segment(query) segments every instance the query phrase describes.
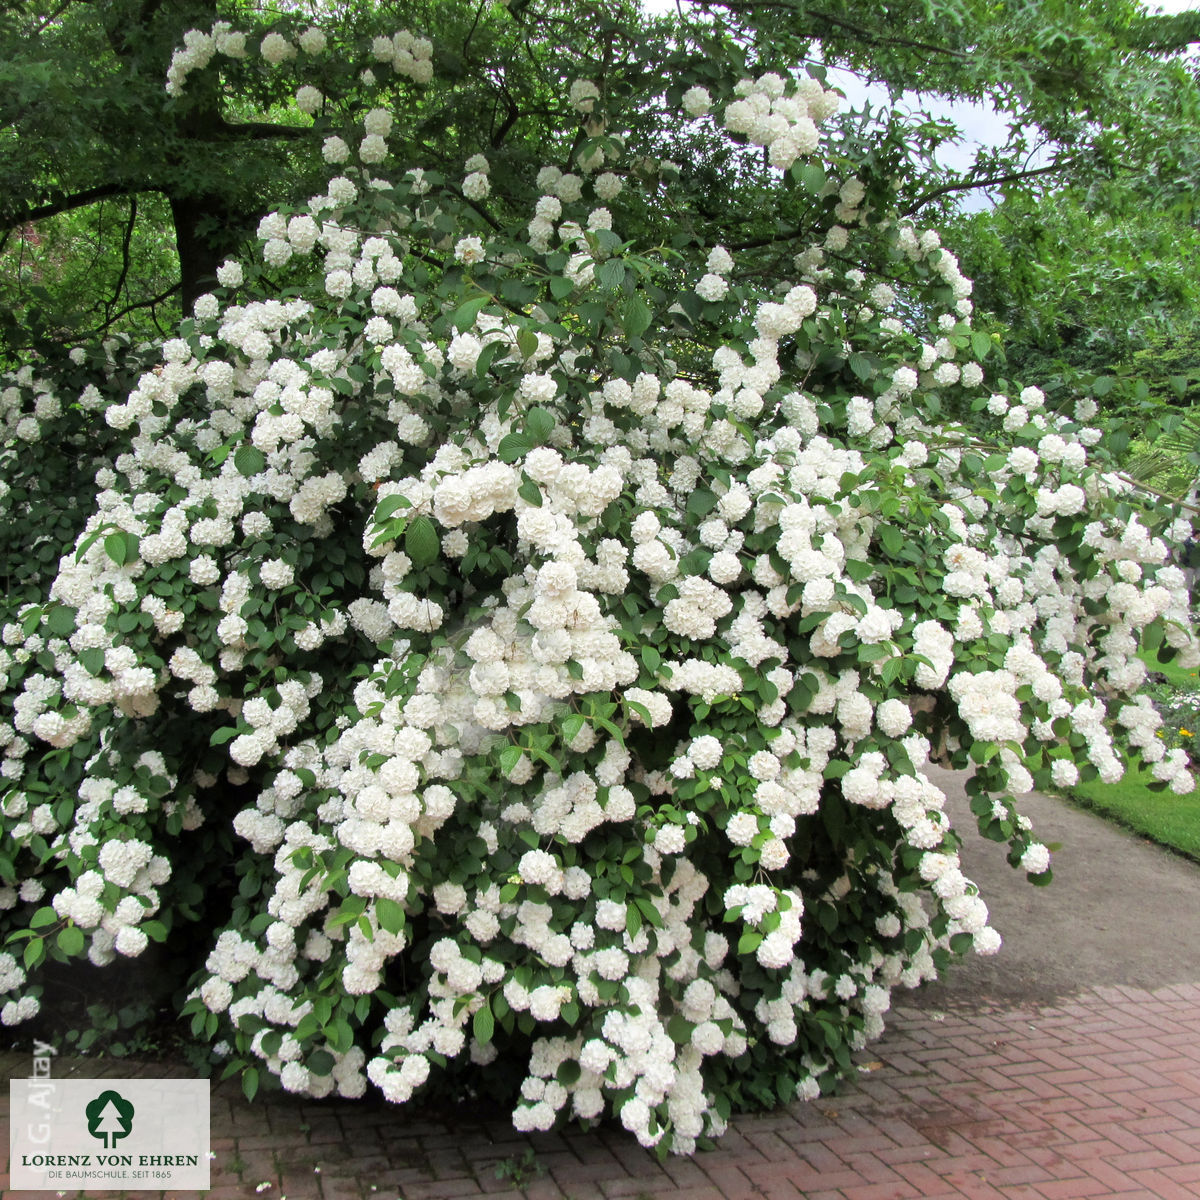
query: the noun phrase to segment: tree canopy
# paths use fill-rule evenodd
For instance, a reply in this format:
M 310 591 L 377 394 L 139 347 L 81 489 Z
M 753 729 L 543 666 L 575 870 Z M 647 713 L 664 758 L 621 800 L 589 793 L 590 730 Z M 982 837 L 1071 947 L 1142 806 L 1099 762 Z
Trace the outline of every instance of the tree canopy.
M 767 70 L 811 62 L 848 65 L 894 88 L 989 99 L 1014 120 L 1010 144 L 984 152 L 971 170 L 956 174 L 936 167 L 931 149 L 952 131 L 933 123 L 876 114 L 847 117 L 840 151 L 869 179 L 898 181 L 900 209 L 924 217 L 966 190 L 1117 178 L 1132 168 L 1156 170 L 1165 187 L 1188 193 L 1195 171 L 1178 169 L 1189 152 L 1179 132 L 1195 121 L 1194 80 L 1172 55 L 1197 38 L 1196 16 L 1148 17 L 1135 1 L 1078 3 L 1053 0 L 998 6 L 978 0 L 907 0 L 903 3 L 728 2 L 691 4 L 683 13 L 649 17 L 636 6 L 533 0 L 413 3 L 381 9 L 367 2 L 320 11 L 320 24 L 339 49 L 365 51 L 386 22 L 398 20 L 429 30 L 444 85 L 436 97 L 419 96 L 387 79 L 365 84 L 341 53 L 324 56 L 314 85 L 337 99 L 310 115 L 300 110 L 282 72 L 256 55 L 221 54 L 194 87 L 169 96 L 162 83 L 185 32 L 232 21 L 254 49 L 278 14 L 254 4 L 183 0 L 25 0 L 0 12 L 0 227 L 7 256 L 8 354 L 119 327 L 150 328 L 145 315 L 175 315 L 211 283 L 216 264 L 246 238 L 270 206 L 306 197 L 317 184 L 298 146 L 325 137 L 358 102 L 415 105 L 409 148 L 445 163 L 467 145 L 489 145 L 514 167 L 497 178 L 519 177 L 518 164 L 544 156 L 564 103 L 554 81 L 567 61 L 601 79 L 627 139 L 676 162 L 719 221 L 738 205 L 745 239 L 780 244 L 803 234 L 802 213 L 763 220 L 752 191 L 726 189 L 736 156 L 687 129 L 672 146 L 655 146 L 647 121 L 657 104 L 672 101 L 684 76 L 702 82 L 729 68 Z

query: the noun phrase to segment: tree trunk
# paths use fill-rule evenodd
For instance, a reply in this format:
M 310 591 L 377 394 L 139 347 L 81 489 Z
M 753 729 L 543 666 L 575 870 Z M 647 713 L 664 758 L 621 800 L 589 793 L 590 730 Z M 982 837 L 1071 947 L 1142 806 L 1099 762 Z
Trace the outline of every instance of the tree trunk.
M 210 193 L 199 195 L 170 195 L 170 202 L 180 266 L 182 312 L 191 315 L 195 299 L 215 286 L 217 269 L 246 233 L 252 214 L 234 209 L 223 195 Z

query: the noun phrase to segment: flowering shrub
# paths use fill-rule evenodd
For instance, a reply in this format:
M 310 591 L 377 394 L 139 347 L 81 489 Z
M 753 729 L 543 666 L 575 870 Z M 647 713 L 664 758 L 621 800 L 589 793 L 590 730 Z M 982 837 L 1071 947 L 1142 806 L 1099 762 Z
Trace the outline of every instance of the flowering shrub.
M 295 1093 L 410 1099 L 432 1076 L 466 1089 L 507 1083 L 521 1130 L 614 1115 L 645 1144 L 689 1153 L 737 1108 L 817 1095 L 882 1028 L 892 988 L 929 979 L 956 954 L 999 948 L 925 764 L 975 765 L 969 788 L 980 824 L 1036 882 L 1049 880 L 1049 857 L 1012 800 L 1032 787 L 1119 776 L 1129 751 L 1178 792 L 1191 788 L 1182 752 L 1163 750 L 1136 650 L 1146 638 L 1198 663 L 1181 571 L 1167 565 L 1161 515 L 1092 461 L 1094 401 L 1050 412 L 1039 389 L 989 393 L 978 361 L 988 339 L 970 327 L 970 286 L 939 239 L 888 212 L 886 185 L 849 175 L 822 137 L 838 101 L 813 78 L 766 75 L 681 89 L 680 117 L 732 142 L 767 194 L 804 190 L 814 222 L 784 278 L 739 272 L 739 251 L 692 240 L 626 241 L 623 214 L 670 213 L 673 170 L 612 134 L 622 115 L 600 80 L 571 82 L 565 110 L 581 131 L 569 158 L 505 187 L 525 208 L 507 224 L 489 213 L 495 167 L 476 153 L 452 177 L 388 157 L 394 114 L 380 109 L 324 141 L 329 186 L 302 208 L 262 219 L 261 265 L 233 262 L 133 386 L 76 387 L 23 372 L 2 393 L 7 469 L 32 473 L 65 457 L 95 483 L 46 532 L 44 570 L 8 596 L 3 638 L 3 906 L 12 941 L 0 964 L 8 1025 L 38 1011 L 37 964 L 84 954 L 96 965 L 140 954 L 151 940 L 205 945 L 184 1012 L 254 1090 L 265 1072 Z M 218 54 L 255 53 L 235 31 L 190 34 L 170 73 L 174 91 Z M 404 32 L 371 48 L 414 87 L 430 81 L 430 45 Z M 277 70 L 325 49 L 315 32 L 269 35 L 258 51 Z M 5 500 L 8 526 L 56 502 L 11 488 Z M 307 82 L 297 95 L 302 112 L 321 104 Z

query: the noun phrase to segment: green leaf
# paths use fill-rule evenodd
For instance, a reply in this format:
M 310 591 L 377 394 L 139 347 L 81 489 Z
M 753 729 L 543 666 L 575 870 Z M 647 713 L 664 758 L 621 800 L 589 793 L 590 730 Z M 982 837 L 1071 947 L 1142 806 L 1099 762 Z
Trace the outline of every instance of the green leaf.
M 516 767 L 522 756 L 522 751 L 520 747 L 515 745 L 509 745 L 504 747 L 500 754 L 500 767 L 501 771 L 504 775 L 508 775 Z
M 626 269 L 622 261 L 615 259 L 609 259 L 600 265 L 596 272 L 596 280 L 603 289 L 612 290 L 620 286 L 625 277 Z
M 87 536 L 79 545 L 74 556 L 77 563 L 80 562 L 86 553 L 91 547 L 103 534 L 104 530 L 113 528 L 112 523 L 107 523 Z
M 974 356 L 978 359 L 982 360 L 988 353 L 991 348 L 991 341 L 988 335 L 981 330 L 974 330 L 971 335 L 971 346 Z
M 646 920 L 654 927 L 659 928 L 663 927 L 663 918 L 651 900 L 643 896 L 634 897 L 634 903 L 641 911 Z
M 859 352 L 851 353 L 848 361 L 852 372 L 861 380 L 866 381 L 873 375 L 874 369 L 871 359 L 866 354 Z
M 826 178 L 824 170 L 816 163 L 804 163 L 796 162 L 789 171 L 793 179 L 802 184 L 806 190 L 815 195 L 819 194 L 825 186 Z
M 305 1065 L 313 1074 L 323 1076 L 330 1074 L 336 1062 L 335 1057 L 326 1050 L 318 1049 L 308 1056 Z
M 59 949 L 65 954 L 72 957 L 77 955 L 83 950 L 85 943 L 85 938 L 82 930 L 72 924 L 59 931 L 56 941 Z
M 472 1024 L 472 1030 L 475 1038 L 482 1046 L 490 1043 L 494 1034 L 495 1023 L 493 1014 L 489 1004 L 485 1004 L 474 1013 Z
M 564 741 L 570 742 L 574 740 L 582 730 L 585 723 L 584 717 L 577 713 L 573 713 L 564 718 L 562 725 L 562 737 Z
M 52 607 L 45 619 L 47 630 L 51 636 L 67 638 L 76 630 L 76 609 L 61 604 Z
M 398 934 L 405 925 L 405 913 L 401 904 L 393 898 L 384 896 L 377 896 L 375 902 L 375 910 L 379 925 L 385 931 L 391 934 Z
M 646 332 L 653 320 L 653 313 L 649 306 L 637 294 L 627 298 L 623 307 L 621 324 L 627 337 L 632 340 L 639 338 Z
M 419 568 L 429 566 L 438 559 L 440 552 L 440 540 L 430 518 L 424 515 L 418 515 L 409 523 L 405 535 L 405 550 L 414 565 Z
M 59 916 L 51 906 L 44 906 L 35 911 L 30 921 L 31 929 L 43 929 L 53 925 L 59 920 Z
M 494 341 L 486 344 L 481 351 L 475 366 L 475 376 L 482 379 L 487 373 L 493 361 L 504 347 L 500 341 Z
M 763 939 L 763 935 L 756 930 L 747 929 L 740 937 L 737 948 L 737 953 L 743 955 L 755 952 Z
M 23 963 L 27 970 L 38 964 L 44 956 L 45 948 L 44 939 L 37 937 L 28 941 L 23 952 Z
M 92 647 L 79 652 L 78 660 L 91 675 L 97 676 L 104 670 L 105 656 L 103 649 Z
M 549 281 L 549 285 L 552 296 L 557 300 L 562 300 L 571 294 L 575 289 L 575 285 L 573 281 L 563 276 L 552 276 Z
M 498 455 L 503 462 L 511 464 L 515 462 L 526 454 L 533 448 L 533 444 L 524 433 L 510 433 L 501 439 L 498 448 Z
M 241 1080 L 243 1092 L 247 1100 L 252 1101 L 257 1093 L 259 1086 L 259 1072 L 257 1068 L 249 1067 L 243 1072 Z
M 678 1013 L 674 1013 L 667 1024 L 667 1033 L 677 1045 L 687 1045 L 690 1041 L 696 1026 L 693 1022 L 689 1021 Z
M 518 490 L 518 495 L 528 503 L 536 507 L 540 507 L 544 504 L 542 494 L 536 482 L 523 472 L 523 481 Z
M 236 726 L 225 726 L 214 731 L 210 737 L 209 746 L 218 746 L 223 745 L 231 741 L 240 734 Z
M 381 524 L 401 509 L 411 507 L 410 501 L 402 495 L 394 494 L 384 498 L 375 509 L 374 524 Z
M 525 426 L 527 435 L 534 445 L 541 445 L 545 443 L 555 427 L 555 418 L 548 410 L 541 406 L 537 406 L 530 410 L 527 416 Z
M 266 463 L 265 456 L 257 447 L 250 445 L 241 445 L 234 454 L 234 466 L 240 474 L 247 477 L 260 473 L 265 467 Z
M 529 359 L 538 349 L 538 338 L 536 333 L 531 330 L 523 329 L 518 332 L 516 340 L 519 351 L 524 359 Z
M 127 535 L 122 530 L 108 535 L 104 539 L 103 545 L 106 554 L 116 565 L 123 566 L 130 559 Z
M 452 323 L 459 332 L 464 332 L 472 326 L 481 310 L 489 302 L 490 297 L 485 294 L 467 300 L 456 309 L 452 317 Z

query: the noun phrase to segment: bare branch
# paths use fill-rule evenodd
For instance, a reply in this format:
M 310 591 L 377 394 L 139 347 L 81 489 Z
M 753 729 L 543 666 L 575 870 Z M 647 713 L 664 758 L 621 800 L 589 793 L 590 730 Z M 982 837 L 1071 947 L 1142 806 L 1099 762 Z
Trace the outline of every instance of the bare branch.
M 1116 472 L 1116 477 L 1127 484 L 1135 490 L 1148 494 L 1194 513 L 1200 513 L 1200 506 L 1177 497 L 1172 496 L 1151 487 L 1145 483 L 1120 472 Z
M 464 40 L 462 51 L 464 59 L 467 55 L 471 41 L 477 28 L 485 7 L 485 0 L 481 0 L 476 10 L 473 22 Z
M 493 148 L 499 148 L 520 114 L 518 106 L 505 87 L 504 92 L 507 109 L 506 116 L 492 135 L 491 144 Z
M 101 325 L 87 334 L 81 335 L 83 339 L 104 332 L 115 322 L 132 312 L 142 308 L 153 308 L 181 290 L 183 283 L 176 283 L 165 291 L 156 296 L 130 304 L 110 317 Z
M 120 274 L 111 301 L 105 304 L 105 319 L 107 325 L 111 320 L 110 313 L 112 308 L 118 301 L 125 286 L 130 265 L 131 253 L 131 243 L 137 216 L 137 198 L 134 194 L 130 199 L 130 212 L 123 238 L 121 253 L 122 257 L 122 264 Z
M 455 192 L 463 201 L 483 218 L 492 229 L 498 232 L 502 227 L 500 223 L 480 204 L 462 194 L 461 191 Z
M 76 0 L 63 0 L 63 2 L 43 19 L 34 32 L 34 36 L 39 35 L 52 25 Z

